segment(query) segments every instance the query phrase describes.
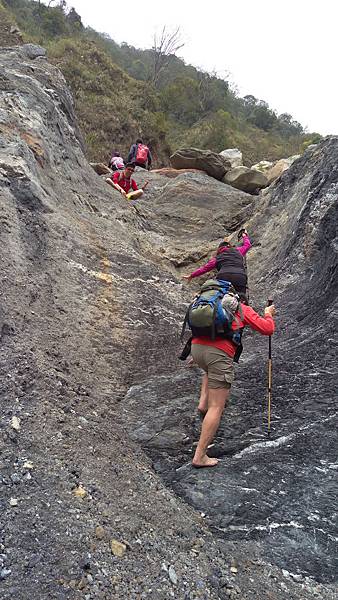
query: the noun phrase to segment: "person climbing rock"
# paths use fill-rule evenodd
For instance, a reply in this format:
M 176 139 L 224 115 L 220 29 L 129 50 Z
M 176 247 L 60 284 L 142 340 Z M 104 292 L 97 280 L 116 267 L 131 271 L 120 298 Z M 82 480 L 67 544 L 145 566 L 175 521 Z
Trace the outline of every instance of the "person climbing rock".
M 136 166 L 138 166 L 148 170 L 150 170 L 152 161 L 152 156 L 150 151 L 147 145 L 143 144 L 143 140 L 139 138 L 131 147 L 128 156 L 128 162 L 132 162 Z
M 240 231 L 242 242 L 240 246 L 235 247 L 230 244 L 228 240 L 224 240 L 220 243 L 215 256 L 209 260 L 206 264 L 189 274 L 182 277 L 189 281 L 193 278 L 198 277 L 214 269 L 217 269 L 217 279 L 221 280 L 230 281 L 238 293 L 246 294 L 247 290 L 247 276 L 243 258 L 251 247 L 251 241 L 245 228 Z
M 112 154 L 112 155 L 108 165 L 113 171 L 122 170 L 125 168 L 124 162 L 123 159 L 118 151 L 117 151 Z
M 110 177 L 106 178 L 106 182 L 113 187 L 122 194 L 125 198 L 130 199 L 135 199 L 141 197 L 143 194 L 145 189 L 149 182 L 147 181 L 144 183 L 141 189 L 139 189 L 136 182 L 132 177 L 132 175 L 135 171 L 135 167 L 133 163 L 128 163 L 123 171 L 117 171 L 113 173 Z
M 207 456 L 207 449 L 214 437 L 218 429 L 223 412 L 228 400 L 234 376 L 234 360 L 237 348 L 236 344 L 229 339 L 216 336 L 214 340 L 208 337 L 192 337 L 191 353 L 195 364 L 204 370 L 198 409 L 204 416 L 200 437 L 192 462 L 193 467 L 213 467 L 217 465 L 218 459 Z M 247 326 L 263 335 L 269 336 L 273 334 L 275 327 L 273 318 L 276 312 L 274 304 L 265 308 L 264 317 L 258 314 L 250 307 L 241 302 L 235 316 L 232 326 L 233 330 Z

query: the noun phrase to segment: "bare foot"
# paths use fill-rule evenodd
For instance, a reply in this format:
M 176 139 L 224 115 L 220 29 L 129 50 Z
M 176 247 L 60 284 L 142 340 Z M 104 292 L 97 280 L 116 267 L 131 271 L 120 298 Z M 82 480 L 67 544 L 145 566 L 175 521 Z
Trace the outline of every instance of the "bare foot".
M 204 457 L 199 460 L 198 460 L 194 458 L 192 462 L 192 466 L 196 468 L 212 467 L 216 466 L 219 462 L 217 458 L 211 458 L 206 455 L 204 455 Z

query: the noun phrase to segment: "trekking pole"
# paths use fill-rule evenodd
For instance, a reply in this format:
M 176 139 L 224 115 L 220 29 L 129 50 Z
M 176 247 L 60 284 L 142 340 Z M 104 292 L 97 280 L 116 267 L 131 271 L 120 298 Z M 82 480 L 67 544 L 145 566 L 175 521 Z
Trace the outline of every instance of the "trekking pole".
M 272 353 L 271 334 L 269 337 L 269 347 L 268 370 L 268 419 L 267 432 L 269 438 L 271 431 L 271 408 L 272 386 Z M 271 306 L 273 304 L 273 300 L 269 298 L 267 305 L 267 306 Z

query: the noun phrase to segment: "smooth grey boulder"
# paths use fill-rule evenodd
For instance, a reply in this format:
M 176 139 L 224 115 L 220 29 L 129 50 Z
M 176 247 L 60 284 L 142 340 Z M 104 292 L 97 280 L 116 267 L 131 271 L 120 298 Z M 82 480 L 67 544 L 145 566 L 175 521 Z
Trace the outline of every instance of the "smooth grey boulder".
M 259 171 L 244 166 L 240 166 L 232 169 L 223 177 L 223 182 L 228 184 L 236 188 L 249 193 L 253 193 L 260 189 L 264 188 L 268 185 L 268 181 L 265 175 Z
M 30 59 L 33 60 L 39 57 L 46 57 L 47 54 L 46 49 L 39 45 L 28 43 L 29 44 L 25 44 L 21 47 L 21 51 Z
M 209 150 L 205 150 L 194 148 L 184 148 L 176 151 L 170 158 L 170 162 L 173 168 L 178 169 L 198 169 L 204 171 L 209 175 L 217 180 L 221 180 L 225 174 L 231 167 L 230 162 L 226 161 L 218 154 Z

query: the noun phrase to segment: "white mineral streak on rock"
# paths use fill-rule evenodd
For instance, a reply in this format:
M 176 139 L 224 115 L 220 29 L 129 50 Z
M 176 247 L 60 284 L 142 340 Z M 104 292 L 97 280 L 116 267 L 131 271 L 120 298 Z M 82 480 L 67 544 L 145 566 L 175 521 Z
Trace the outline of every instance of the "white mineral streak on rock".
M 335 413 L 324 419 L 321 419 L 304 426 L 300 428 L 298 432 L 295 432 L 286 436 L 282 436 L 274 440 L 270 440 L 257 443 L 247 447 L 232 457 L 235 458 L 241 458 L 246 455 L 255 453 L 261 451 L 269 450 L 277 448 L 283 446 L 300 435 L 309 430 L 316 428 L 319 423 L 324 423 L 333 419 L 337 417 L 338 413 Z M 317 467 L 316 466 L 317 470 L 322 470 Z

